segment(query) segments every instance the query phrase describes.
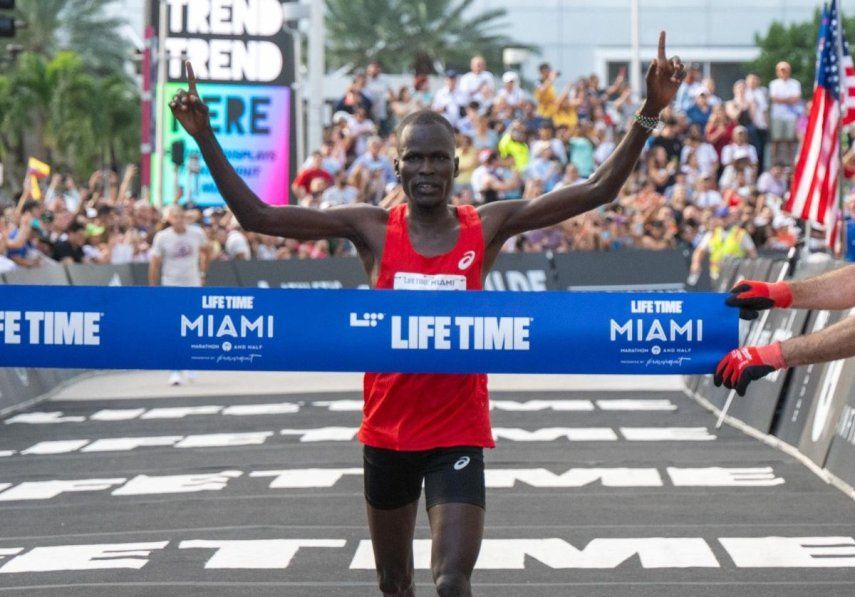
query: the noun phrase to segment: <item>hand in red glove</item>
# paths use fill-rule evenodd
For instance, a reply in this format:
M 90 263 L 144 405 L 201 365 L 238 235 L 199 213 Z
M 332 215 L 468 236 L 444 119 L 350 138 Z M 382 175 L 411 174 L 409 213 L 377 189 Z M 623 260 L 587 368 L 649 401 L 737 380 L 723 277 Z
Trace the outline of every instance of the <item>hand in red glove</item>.
M 781 343 L 777 342 L 771 345 L 759 346 L 750 346 L 734 349 L 723 358 L 717 366 L 713 381 L 716 386 L 724 386 L 731 389 L 735 389 L 740 396 L 744 396 L 748 384 L 778 369 L 787 368 L 782 352 Z
M 762 281 L 742 280 L 730 290 L 731 296 L 726 299 L 726 305 L 740 307 L 740 318 L 747 320 L 752 320 L 758 317 L 758 311 L 773 308 L 787 308 L 792 304 L 793 298 L 791 288 L 787 282 L 768 283 Z

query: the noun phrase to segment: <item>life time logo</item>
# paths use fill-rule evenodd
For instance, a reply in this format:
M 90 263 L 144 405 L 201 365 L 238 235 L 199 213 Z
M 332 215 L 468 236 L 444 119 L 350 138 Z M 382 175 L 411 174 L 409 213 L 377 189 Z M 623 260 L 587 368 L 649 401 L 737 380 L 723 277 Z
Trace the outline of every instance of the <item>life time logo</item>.
M 180 331 L 181 337 L 189 337 L 201 339 L 212 339 L 231 338 L 244 340 L 273 338 L 275 330 L 275 318 L 271 315 L 248 316 L 219 313 L 204 313 L 191 315 L 181 314 L 180 319 Z M 254 296 L 203 295 L 201 303 L 201 308 L 207 311 L 230 310 L 245 310 L 250 311 L 254 309 Z M 224 346 L 228 345 L 230 350 L 231 345 L 226 342 Z
M 682 340 L 689 342 L 703 342 L 703 319 L 689 319 L 682 323 L 673 318 L 663 317 L 642 317 L 646 315 L 654 315 L 683 314 L 683 301 L 667 300 L 632 300 L 630 306 L 630 312 L 638 316 L 622 320 L 610 319 L 610 342 L 676 342 Z
M 452 350 L 523 351 L 530 351 L 530 327 L 534 318 L 528 317 L 412 316 L 392 315 L 390 319 L 390 346 L 392 350 Z M 387 318 L 385 313 L 350 313 L 350 327 L 374 328 Z
M 0 311 L 0 339 L 4 345 L 19 345 L 23 344 L 34 345 L 74 346 L 99 346 L 101 342 L 100 336 L 103 313 L 91 312 L 44 311 Z

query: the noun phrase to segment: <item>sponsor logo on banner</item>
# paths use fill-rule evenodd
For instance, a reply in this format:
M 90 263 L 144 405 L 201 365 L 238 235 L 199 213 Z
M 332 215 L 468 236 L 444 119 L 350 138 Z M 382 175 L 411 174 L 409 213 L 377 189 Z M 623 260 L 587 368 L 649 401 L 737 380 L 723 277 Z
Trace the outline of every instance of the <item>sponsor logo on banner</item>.
M 100 346 L 100 335 L 103 313 L 89 312 L 45 311 L 11 311 L 0 311 L 0 343 L 7 345 L 93 346 Z
M 704 341 L 704 320 L 699 318 L 693 318 L 684 312 L 684 301 L 678 300 L 629 300 L 629 312 L 626 317 L 609 319 L 609 341 L 619 347 L 620 363 L 633 365 L 678 367 L 692 360 L 695 347 Z
M 533 318 L 527 317 L 463 317 L 441 316 L 409 316 L 391 315 L 390 334 L 390 346 L 392 350 L 431 350 L 526 351 L 530 350 L 530 328 Z M 366 313 L 361 315 L 350 312 L 349 327 L 375 328 L 387 318 L 385 313 Z
M 202 295 L 201 300 L 201 312 L 191 314 L 181 313 L 179 323 L 180 338 L 190 340 L 191 359 L 199 361 L 213 361 L 217 363 L 232 362 L 238 363 L 247 362 L 251 363 L 262 357 L 265 346 L 264 340 L 274 340 L 276 331 L 276 319 L 274 315 L 255 313 L 255 297 L 250 295 L 246 296 L 224 295 Z

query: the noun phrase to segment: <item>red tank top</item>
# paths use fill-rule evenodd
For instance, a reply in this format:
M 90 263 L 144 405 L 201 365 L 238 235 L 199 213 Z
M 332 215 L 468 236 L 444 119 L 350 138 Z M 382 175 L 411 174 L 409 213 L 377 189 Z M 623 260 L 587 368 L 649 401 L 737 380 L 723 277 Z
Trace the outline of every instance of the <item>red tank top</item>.
M 487 376 L 483 374 L 426 374 L 366 373 L 364 377 L 364 416 L 358 437 L 365 445 L 401 451 L 413 451 L 456 446 L 494 447 L 489 415 Z M 448 253 L 432 257 L 426 257 L 416 252 L 410 241 L 407 219 L 407 204 L 401 204 L 390 210 L 379 277 L 376 285 L 377 289 L 428 290 L 482 290 L 481 277 L 484 255 L 484 241 L 480 219 L 474 207 L 464 206 L 455 208 L 460 225 L 457 243 Z

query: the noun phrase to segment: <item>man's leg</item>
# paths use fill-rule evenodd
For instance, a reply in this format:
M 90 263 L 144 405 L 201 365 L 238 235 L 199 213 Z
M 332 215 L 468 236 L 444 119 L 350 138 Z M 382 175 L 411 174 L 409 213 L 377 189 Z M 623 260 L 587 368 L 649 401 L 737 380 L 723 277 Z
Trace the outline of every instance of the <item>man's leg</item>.
M 390 510 L 378 509 L 366 503 L 369 528 L 372 541 L 380 589 L 384 597 L 410 597 L 415 595 L 413 554 L 412 549 L 418 504 L 417 500 L 402 507 Z
M 476 505 L 464 503 L 445 503 L 434 506 L 428 510 L 432 542 L 431 567 L 438 597 L 467 597 L 472 595 L 470 579 L 479 554 L 484 528 L 484 509 Z

